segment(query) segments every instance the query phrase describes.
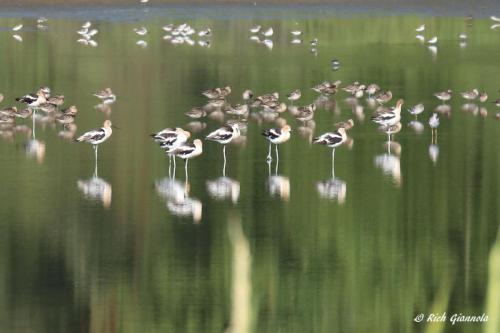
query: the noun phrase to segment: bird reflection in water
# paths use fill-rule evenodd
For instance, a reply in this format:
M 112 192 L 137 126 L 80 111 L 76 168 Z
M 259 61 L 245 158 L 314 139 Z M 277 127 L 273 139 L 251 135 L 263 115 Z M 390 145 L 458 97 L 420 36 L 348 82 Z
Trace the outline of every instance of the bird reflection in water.
M 289 201 L 290 197 L 290 182 L 289 178 L 278 174 L 278 164 L 279 166 L 278 160 L 276 163 L 274 175 L 272 175 L 271 170 L 271 165 L 272 161 L 267 159 L 268 169 L 268 179 L 266 185 L 267 185 L 267 189 L 269 193 L 272 197 L 277 196 L 284 201 Z
M 111 206 L 112 196 L 112 186 L 102 178 L 98 177 L 98 165 L 96 159 L 94 173 L 92 177 L 86 180 L 77 180 L 77 186 L 84 196 L 86 198 L 90 200 L 102 202 L 103 208 L 108 208 Z
M 28 158 L 32 158 L 36 159 L 38 165 L 43 163 L 46 151 L 46 147 L 45 143 L 36 139 L 36 114 L 35 110 L 32 114 L 32 124 L 31 135 L 32 139 L 28 141 L 24 144 L 25 151 Z
M 229 199 L 235 205 L 238 201 L 240 193 L 240 183 L 237 181 L 225 176 L 223 176 L 213 180 L 208 180 L 206 183 L 208 192 L 211 197 L 217 200 L 225 200 Z
M 400 131 L 402 126 L 400 122 L 399 122 L 394 125 L 390 126 L 382 126 L 378 129 L 382 132 L 386 133 L 388 136 L 388 141 L 384 144 L 384 148 L 386 151 L 386 153 L 379 155 L 375 156 L 375 166 L 381 169 L 383 173 L 391 177 L 396 186 L 400 188 L 402 181 L 401 168 L 400 164 L 401 146 L 398 142 L 394 141 L 393 140 L 392 136 Z
M 166 201 L 166 207 L 172 215 L 179 217 L 191 217 L 195 223 L 199 223 L 202 218 L 202 204 L 200 200 L 189 196 L 190 184 L 186 179 L 184 185 L 170 176 L 155 182 L 155 187 L 159 196 Z

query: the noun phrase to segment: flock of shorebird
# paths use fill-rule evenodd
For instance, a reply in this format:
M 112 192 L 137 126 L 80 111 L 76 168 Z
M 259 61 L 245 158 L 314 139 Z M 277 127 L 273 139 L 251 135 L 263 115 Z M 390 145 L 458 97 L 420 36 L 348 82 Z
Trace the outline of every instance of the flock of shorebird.
M 201 93 L 209 100 L 203 107 L 195 107 L 185 113 L 190 119 L 197 120 L 205 117 L 223 122 L 223 126 L 209 133 L 204 139 L 222 145 L 223 163 L 223 177 L 226 178 L 226 148 L 228 144 L 244 141 L 249 120 L 275 123 L 276 127 L 266 129 L 261 133 L 268 142 L 267 162 L 269 166 L 273 160 L 272 146 L 275 145 L 276 169 L 279 158 L 278 146 L 288 141 L 291 137 L 292 127 L 284 117 L 287 113 L 298 122 L 297 130 L 299 134 L 308 137 L 311 143 L 330 147 L 332 152 L 332 183 L 318 184 L 318 190 L 338 195 L 339 181 L 335 179 L 334 167 L 335 149 L 343 144 L 352 145 L 352 141 L 347 132 L 355 125 L 352 119 L 334 124 L 332 130 L 313 138 L 315 124 L 314 119 L 317 109 L 336 108 L 336 101 L 331 97 L 341 90 L 347 93 L 346 104 L 352 107 L 354 115 L 361 121 L 365 117 L 359 102 L 366 96 L 366 104 L 374 110 L 370 120 L 379 125 L 379 130 L 387 134 L 389 155 L 391 147 L 398 147 L 391 142 L 393 135 L 402 130 L 401 117 L 404 100 L 399 98 L 393 107 L 386 106 L 394 99 L 391 90 L 382 90 L 376 83 L 366 84 L 356 82 L 343 87 L 340 81 L 325 81 L 311 88 L 320 95 L 315 101 L 304 105 L 295 105 L 302 99 L 302 92 L 299 88 L 289 92 L 284 100 L 277 91 L 256 96 L 251 90 L 246 90 L 241 93 L 242 102 L 233 105 L 228 101 L 233 89 L 229 87 L 220 87 L 206 90 Z M 35 119 L 42 112 L 44 121 L 61 124 L 63 130 L 61 136 L 79 142 L 90 143 L 94 149 L 96 165 L 95 177 L 97 177 L 97 154 L 99 145 L 109 139 L 113 132 L 113 126 L 110 120 L 106 119 L 101 128 L 91 130 L 77 137 L 75 121 L 78 111 L 75 105 L 65 108 L 60 107 L 64 104 L 64 95 L 53 95 L 48 87 L 42 87 L 35 93 L 16 98 L 17 102 L 24 103 L 27 107 L 18 109 L 14 106 L 0 110 L 0 134 L 9 133 L 23 127 L 16 125 L 15 119 L 33 117 L 32 135 L 35 140 Z M 186 130 L 180 127 L 169 127 L 150 135 L 169 156 L 170 163 L 169 174 L 173 162 L 173 179 L 175 179 L 176 158 L 185 160 L 185 177 L 187 182 L 189 160 L 203 154 L 203 138 L 197 138 L 190 142 L 192 132 L 198 132 L 205 129 L 205 125 L 193 121 Z M 188 24 L 184 23 L 179 25 L 168 24 L 162 28 L 166 33 L 164 39 L 169 40 L 174 44 L 196 44 L 192 37 L 199 36 L 198 45 L 206 47 L 210 46 L 211 28 L 206 28 L 198 31 Z M 453 92 L 448 89 L 434 94 L 441 103 L 429 117 L 428 124 L 432 131 L 432 146 L 429 154 L 436 155 L 437 137 L 437 129 L 441 123 L 438 114 L 448 115 L 452 109 L 447 103 L 453 96 Z M 479 104 L 488 102 L 488 94 L 475 88 L 459 93 L 466 102 L 461 109 L 486 117 L 487 110 Z M 272 37 L 275 32 L 273 28 L 257 25 L 250 28 L 251 40 L 261 43 L 269 48 L 273 47 Z M 100 32 L 89 22 L 85 22 L 77 32 L 80 37 L 77 42 L 85 45 L 98 46 L 94 38 Z M 109 113 L 111 105 L 116 101 L 116 96 L 109 87 L 94 94 L 101 102 L 95 107 Z M 415 117 L 408 125 L 420 133 L 424 127 L 416 118 L 425 111 L 425 106 L 421 103 L 407 109 L 410 114 Z M 418 33 L 417 38 L 431 47 L 435 47 L 439 40 L 435 36 L 426 40 L 423 34 L 426 28 L 424 24 L 416 29 Z M 301 44 L 302 30 L 291 31 L 292 44 Z M 148 29 L 144 27 L 134 28 L 135 33 L 140 36 L 148 35 Z M 37 19 L 39 29 L 46 29 L 47 18 Z M 315 38 L 310 43 L 312 53 L 316 52 L 319 41 Z M 335 59 L 330 63 L 334 69 L 338 69 L 341 63 Z M 12 30 L 17 33 L 22 29 L 24 25 L 17 25 Z M 384 158 L 376 161 L 384 167 L 388 160 Z M 137 44 L 145 47 L 148 43 L 140 39 Z M 468 38 L 464 33 L 459 36 L 462 42 Z M 500 99 L 492 102 L 500 108 Z M 15 39 L 22 41 L 22 37 L 16 34 Z M 500 22 L 500 18 L 491 17 L 492 20 Z M 500 120 L 500 112 L 495 115 Z M 345 195 L 345 183 L 343 189 Z

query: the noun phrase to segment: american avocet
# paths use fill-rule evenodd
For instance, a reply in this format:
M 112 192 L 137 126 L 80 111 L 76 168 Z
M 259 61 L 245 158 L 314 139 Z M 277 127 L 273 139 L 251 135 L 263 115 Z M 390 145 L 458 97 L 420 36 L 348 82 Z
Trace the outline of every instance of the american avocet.
M 431 127 L 432 133 L 432 142 L 434 142 L 437 137 L 437 128 L 438 128 L 440 124 L 439 117 L 437 114 L 438 113 L 433 113 L 430 119 L 429 120 L 429 126 Z
M 42 104 L 46 103 L 46 96 L 44 92 L 40 89 L 36 94 L 28 94 L 24 96 L 14 99 L 19 102 L 24 103 L 31 107 L 35 107 L 35 108 L 41 105 Z
M 162 145 L 162 148 L 170 150 L 170 149 L 174 149 L 186 143 L 189 138 L 190 138 L 191 134 L 190 132 L 186 131 L 179 127 L 173 127 L 169 128 L 166 128 L 156 133 L 149 134 L 154 140 Z
M 223 145 L 223 155 L 224 161 L 223 170 L 223 174 L 225 177 L 226 158 L 226 145 L 230 143 L 233 140 L 239 137 L 241 133 L 240 132 L 239 123 L 230 123 L 232 124 L 227 124 L 220 128 L 210 133 L 206 136 L 206 140 L 214 141 L 219 143 Z
M 277 160 L 279 158 L 278 151 L 278 144 L 282 144 L 290 139 L 291 126 L 285 124 L 282 128 L 273 128 L 265 130 L 261 133 L 269 140 L 269 151 L 267 156 L 267 160 L 270 161 L 272 160 L 271 153 L 271 145 L 274 144 L 275 146 Z
M 301 95 L 301 91 L 299 89 L 295 89 L 288 94 L 287 95 L 288 100 L 292 101 L 292 102 L 297 100 L 300 99 Z
M 374 114 L 371 119 L 376 123 L 385 126 L 391 126 L 397 124 L 401 119 L 401 108 L 404 102 L 402 99 L 399 99 L 396 104 L 396 106 L 390 109 L 383 108 L 379 111 Z
M 203 150 L 202 146 L 202 142 L 200 139 L 196 139 L 191 143 L 187 143 L 180 146 L 167 152 L 170 155 L 177 156 L 185 161 L 185 167 L 186 183 L 188 178 L 188 161 L 192 158 L 196 157 L 202 154 Z
M 389 89 L 388 91 L 384 91 L 375 96 L 375 100 L 380 104 L 384 104 L 389 102 L 392 98 L 392 93 Z
M 408 109 L 408 112 L 413 115 L 415 116 L 415 121 L 417 118 L 417 116 L 423 112 L 424 112 L 425 109 L 424 104 L 420 103 Z
M 468 100 L 472 100 L 476 99 L 479 95 L 479 91 L 476 89 L 472 89 L 471 91 L 467 91 L 463 92 L 460 93 L 464 99 Z
M 332 149 L 332 178 L 334 178 L 334 167 L 335 149 L 344 143 L 347 139 L 346 129 L 343 127 L 339 127 L 335 132 L 329 132 L 325 133 L 314 139 L 313 138 L 313 143 L 318 144 L 325 145 Z
M 97 164 L 97 157 L 98 145 L 106 141 L 112 134 L 112 124 L 110 120 L 105 120 L 102 128 L 91 130 L 85 133 L 79 137 L 74 141 L 79 142 L 83 142 L 88 143 L 92 145 L 95 152 L 95 158 Z
M 448 90 L 440 92 L 434 93 L 434 96 L 440 100 L 444 103 L 446 101 L 450 100 L 452 97 L 452 90 L 448 89 Z
M 173 161 L 173 178 L 175 178 L 176 164 L 175 155 L 174 151 L 178 148 L 186 144 L 187 140 L 191 137 L 191 133 L 182 129 L 182 128 L 177 127 L 175 128 L 167 128 L 159 132 L 149 135 L 152 137 L 159 143 L 161 148 L 165 150 L 165 151 L 169 157 L 169 176 L 172 174 L 171 169 L 172 159 Z

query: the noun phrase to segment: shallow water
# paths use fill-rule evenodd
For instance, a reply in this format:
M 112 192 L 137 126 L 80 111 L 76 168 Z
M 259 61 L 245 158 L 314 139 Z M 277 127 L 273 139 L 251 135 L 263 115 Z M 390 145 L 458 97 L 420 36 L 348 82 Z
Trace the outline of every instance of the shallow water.
M 66 104 L 78 106 L 76 135 L 101 125 L 108 116 L 119 129 L 99 148 L 97 178 L 93 178 L 94 156 L 91 147 L 60 138 L 61 126 L 39 117 L 33 131 L 31 118 L 15 122 L 28 127 L 15 132 L 4 128 L 0 142 L 1 189 L 0 194 L 0 331 L 13 332 L 37 331 L 220 332 L 231 326 L 233 331 L 278 332 L 408 332 L 430 330 L 453 332 L 498 332 L 500 287 L 498 222 L 500 142 L 495 106 L 490 102 L 499 98 L 500 29 L 492 30 L 490 19 L 474 19 L 469 27 L 462 17 L 440 17 L 409 15 L 337 15 L 334 11 L 290 13 L 283 7 L 280 15 L 259 20 L 257 16 L 200 18 L 195 8 L 182 8 L 182 16 L 174 10 L 130 19 L 95 21 L 97 48 L 76 44 L 76 33 L 85 18 L 49 18 L 47 31 L 36 30 L 33 18 L 1 18 L 0 92 L 4 94 L 3 108 L 14 104 L 14 98 L 45 84 L 66 97 Z M 312 124 L 305 128 L 288 114 L 283 116 L 293 126 L 292 139 L 279 147 L 279 166 L 266 164 L 267 143 L 259 132 L 276 124 L 250 120 L 244 144 L 228 146 L 227 178 L 222 179 L 222 146 L 204 141 L 204 154 L 189 163 L 189 179 L 186 186 L 183 165 L 178 161 L 175 183 L 169 180 L 169 160 L 148 135 L 167 126 L 187 126 L 191 121 L 183 113 L 206 102 L 200 91 L 217 86 L 232 86 L 231 103 L 241 102 L 241 91 L 250 88 L 257 94 L 302 89 L 301 105 L 315 101 L 319 96 L 309 88 L 325 80 L 372 82 L 392 91 L 395 99 L 404 98 L 408 106 L 423 102 L 427 111 L 419 117 L 425 129 L 419 134 L 408 125 L 414 118 L 404 111 L 401 132 L 395 135 L 388 152 L 387 138 L 370 119 L 372 111 L 363 97 L 356 108 L 347 104 L 345 91 L 322 103 Z M 457 94 L 450 102 L 451 113 L 442 113 L 436 143 L 432 145 L 428 118 L 440 103 L 431 94 L 449 88 L 456 92 L 475 88 L 489 93 L 490 101 L 463 112 L 464 100 Z M 212 27 L 211 47 L 173 45 L 162 39 L 161 25 L 187 21 L 195 28 Z M 335 177 L 332 182 L 331 150 L 310 144 L 311 138 L 333 129 L 333 123 L 353 117 L 352 144 L 336 149 Z M 417 313 L 488 314 L 488 323 L 414 323 Z M 273 50 L 249 40 L 249 27 L 256 23 L 276 28 Z M 110 85 L 119 97 L 107 114 L 93 108 L 99 102 L 91 93 Z M 414 29 L 425 22 L 428 36 L 440 36 L 436 54 L 416 40 Z M 215 119 L 203 119 L 196 126 L 206 127 L 192 137 L 202 137 L 222 124 Z M 146 49 L 135 44 L 140 38 L 131 30 L 141 25 L 149 28 Z M 303 45 L 290 45 L 290 30 L 304 30 Z M 15 40 L 8 29 L 22 21 L 22 43 Z M 318 54 L 311 54 L 308 41 L 319 38 Z M 458 34 L 466 32 L 469 37 L 465 46 L 459 46 Z M 339 58 L 340 70 L 333 71 L 329 62 Z M 89 183 L 99 195 L 88 195 Z

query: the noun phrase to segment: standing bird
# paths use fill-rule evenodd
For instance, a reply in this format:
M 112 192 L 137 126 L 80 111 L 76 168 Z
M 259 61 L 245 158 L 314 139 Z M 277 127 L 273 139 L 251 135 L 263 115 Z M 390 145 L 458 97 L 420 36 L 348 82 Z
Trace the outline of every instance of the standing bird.
M 102 128 L 91 130 L 85 133 L 79 137 L 74 141 L 79 142 L 84 142 L 92 144 L 95 154 L 96 170 L 97 168 L 97 161 L 98 145 L 106 141 L 112 134 L 112 128 L 113 126 L 110 120 L 105 120 Z
M 45 92 L 41 89 L 35 94 L 28 94 L 24 96 L 15 99 L 16 101 L 27 104 L 30 107 L 35 107 L 35 108 L 47 102 Z
M 417 116 L 423 112 L 424 112 L 425 108 L 423 103 L 420 103 L 414 106 L 409 109 L 408 110 L 409 113 L 415 116 L 415 121 L 417 118 Z
M 190 137 L 191 133 L 182 129 L 183 128 L 176 127 L 174 128 L 167 128 L 160 131 L 156 133 L 150 134 L 153 139 L 160 144 L 160 147 L 164 149 L 168 152 L 174 150 L 179 147 L 185 144 Z M 173 157 L 174 165 L 174 172 L 176 167 L 175 156 L 169 153 L 169 175 L 170 173 L 170 165 Z
M 431 127 L 432 131 L 432 142 L 435 142 L 435 140 L 437 137 L 437 129 L 439 126 L 440 122 L 437 113 L 433 113 L 430 119 L 429 120 L 429 126 Z
M 202 154 L 203 149 L 202 148 L 202 142 L 200 139 L 196 139 L 191 143 L 185 144 L 178 147 L 167 152 L 169 154 L 179 157 L 185 161 L 185 167 L 186 183 L 188 178 L 188 171 L 187 173 L 189 159 L 193 158 Z
M 390 126 L 394 125 L 400 121 L 401 119 L 401 108 L 405 100 L 399 99 L 395 107 L 390 109 L 383 108 L 380 112 L 375 113 L 371 118 L 374 122 L 384 126 Z
M 225 177 L 226 157 L 226 145 L 236 138 L 240 137 L 240 129 L 238 123 L 233 123 L 231 124 L 227 124 L 220 128 L 212 132 L 206 136 L 207 141 L 208 140 L 217 142 L 223 145 L 223 157 L 224 159 L 223 174 Z
M 448 89 L 448 90 L 440 92 L 434 93 L 434 96 L 440 100 L 441 100 L 444 105 L 444 102 L 450 100 L 452 96 L 452 90 Z
M 341 145 L 346 142 L 347 138 L 346 129 L 343 127 L 339 127 L 336 131 L 323 134 L 313 140 L 313 143 L 325 145 L 332 149 L 332 179 L 335 178 L 334 173 L 334 166 L 335 148 Z
M 390 91 L 386 91 L 379 93 L 375 98 L 375 100 L 380 104 L 384 104 L 388 102 L 392 99 L 392 92 Z
M 291 91 L 288 95 L 287 93 L 287 97 L 292 103 L 297 100 L 300 99 L 301 95 L 301 91 L 298 89 Z
M 285 125 L 280 128 L 274 128 L 262 131 L 262 133 L 269 141 L 269 149 L 267 157 L 267 161 L 272 161 L 271 152 L 271 145 L 274 144 L 276 152 L 276 158 L 279 159 L 278 151 L 278 147 L 277 145 L 285 142 L 289 140 L 290 138 L 291 127 L 289 125 Z

